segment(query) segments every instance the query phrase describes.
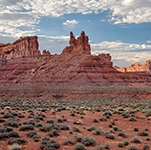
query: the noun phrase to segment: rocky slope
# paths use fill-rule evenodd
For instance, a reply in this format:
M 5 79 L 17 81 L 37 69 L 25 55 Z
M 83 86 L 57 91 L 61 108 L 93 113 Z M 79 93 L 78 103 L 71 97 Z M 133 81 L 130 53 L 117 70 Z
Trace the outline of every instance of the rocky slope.
M 145 73 L 141 73 L 137 74 L 133 73 L 121 73 L 114 68 L 112 63 L 110 54 L 101 54 L 97 56 L 92 56 L 88 38 L 83 31 L 77 40 L 71 31 L 70 36 L 69 46 L 65 47 L 65 48 L 60 55 L 51 55 L 51 53 L 45 50 L 40 54 L 38 47 L 37 37 L 29 37 L 23 38 L 18 41 L 11 44 L 7 45 L 1 47 L 0 52 L 1 56 L 6 56 L 1 59 L 0 74 L 0 98 L 27 98 L 38 97 L 46 99 L 53 99 L 57 100 L 62 99 L 102 99 L 106 98 L 115 99 L 131 99 L 135 98 L 140 99 L 150 99 L 151 95 L 150 84 L 151 79 L 149 74 Z M 10 50 L 13 48 L 13 51 Z M 141 85 L 142 89 L 140 90 Z

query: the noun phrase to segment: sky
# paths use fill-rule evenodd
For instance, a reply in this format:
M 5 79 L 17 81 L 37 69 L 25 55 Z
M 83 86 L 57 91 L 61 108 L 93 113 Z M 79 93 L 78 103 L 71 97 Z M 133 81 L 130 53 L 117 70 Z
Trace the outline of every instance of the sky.
M 151 0 L 0 0 L 0 43 L 10 43 L 16 40 L 21 37 L 37 35 L 39 43 L 39 48 L 42 52 L 45 49 L 50 51 L 53 55 L 54 53 L 60 54 L 65 47 L 69 45 L 69 34 L 71 30 L 77 38 L 79 35 L 80 37 L 81 31 L 85 31 L 85 33 L 89 38 L 89 42 L 91 46 L 91 51 L 92 55 L 97 55 L 103 53 L 110 53 L 112 57 L 113 65 L 121 67 L 124 66 L 128 66 L 136 62 L 145 63 L 145 61 L 151 59 Z

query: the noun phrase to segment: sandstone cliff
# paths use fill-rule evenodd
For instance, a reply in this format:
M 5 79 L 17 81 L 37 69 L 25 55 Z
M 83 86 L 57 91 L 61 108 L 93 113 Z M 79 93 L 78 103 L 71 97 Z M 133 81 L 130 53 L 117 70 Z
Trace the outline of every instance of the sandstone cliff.
M 40 55 L 40 51 L 38 49 L 39 45 L 37 39 L 39 38 L 36 36 L 32 36 L 34 37 L 27 37 L 21 38 L 18 40 L 10 44 L 0 44 L 0 60 L 11 59 L 19 58 L 24 57 L 32 56 L 36 56 Z
M 76 39 L 73 33 L 71 31 L 70 34 L 70 40 L 69 42 L 70 46 L 68 46 L 63 50 L 62 55 L 66 55 L 66 56 L 71 54 L 74 55 L 80 55 L 84 54 L 86 55 L 90 55 L 91 51 L 90 53 L 91 49 L 90 51 L 90 44 L 88 43 L 89 39 L 88 36 L 85 36 L 85 32 L 83 30 L 81 33 L 81 36 Z
M 30 98 L 41 97 L 44 99 L 59 99 L 61 96 L 61 99 L 100 99 L 106 99 L 108 98 L 115 99 L 119 98 L 121 100 L 126 98 L 129 99 L 136 97 L 139 99 L 151 99 L 151 90 L 148 90 L 148 87 L 151 87 L 151 78 L 149 74 L 145 73 L 120 73 L 114 68 L 112 63 L 110 54 L 100 54 L 96 56 L 91 55 L 91 51 L 88 36 L 87 37 L 83 31 L 77 39 L 71 31 L 70 36 L 69 46 L 66 47 L 60 55 L 53 55 L 48 51 L 44 50 L 42 54 L 39 53 L 38 46 L 37 37 L 30 37 L 22 38 L 11 44 L 1 44 L 0 47 L 1 64 L 0 65 L 0 98 Z M 143 89 L 143 91 L 138 93 L 138 89 L 134 90 L 131 86 L 136 84 L 136 87 L 142 87 L 147 84 L 147 89 Z M 128 85 L 131 89 L 129 91 Z M 39 56 L 37 57 L 31 57 L 33 56 Z M 3 62 L 6 58 L 7 60 Z
M 126 67 L 118 68 L 117 70 L 121 72 L 151 72 L 151 60 L 147 60 L 144 64 L 139 64 L 141 63 L 137 62 L 128 67 Z

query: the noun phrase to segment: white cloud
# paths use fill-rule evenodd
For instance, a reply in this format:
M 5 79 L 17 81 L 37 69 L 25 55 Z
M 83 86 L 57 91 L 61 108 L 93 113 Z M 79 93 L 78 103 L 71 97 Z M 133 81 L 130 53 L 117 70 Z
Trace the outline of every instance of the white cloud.
M 39 40 L 40 48 L 39 48 L 42 52 L 44 49 L 48 50 L 53 54 L 57 53 L 60 54 L 64 48 L 68 45 L 69 45 L 69 41 L 70 37 L 68 36 L 50 36 L 40 35 L 38 39 Z
M 66 20 L 67 21 L 63 22 L 63 25 L 74 25 L 78 24 L 78 21 L 74 20 Z
M 40 19 L 44 16 L 58 17 L 63 15 L 66 14 L 77 13 L 86 14 L 95 13 L 97 14 L 102 12 L 106 10 L 110 10 L 110 21 L 114 22 L 114 24 L 127 23 L 134 23 L 151 22 L 151 1 L 149 0 L 107 0 L 53 0 L 31 0 L 33 1 L 25 0 L 0 0 L 0 20 L 1 20 L 0 24 L 1 28 L 0 32 L 6 33 L 15 36 L 19 36 L 18 35 L 22 36 L 23 32 L 21 32 L 26 30 L 26 31 L 29 35 L 34 33 L 35 31 L 36 33 L 36 26 L 40 21 Z M 65 24 L 63 25 L 74 24 L 79 23 L 75 20 L 68 20 L 62 24 Z M 24 27 L 29 27 L 25 29 L 20 29 Z M 13 29 L 9 30 L 7 30 L 11 28 Z M 16 31 L 18 32 L 13 32 Z
M 111 42 L 106 41 L 96 44 L 91 44 L 92 53 L 93 55 L 97 55 L 101 53 L 110 53 L 112 57 L 112 59 L 114 63 L 114 65 L 123 66 L 128 65 L 126 66 L 133 64 L 131 63 L 137 62 L 144 63 L 146 60 L 151 59 L 151 45 L 144 44 L 138 45 L 140 44 L 134 44 L 119 42 Z M 147 52 L 150 51 L 150 53 Z
M 148 40 L 147 43 L 151 43 L 151 40 Z

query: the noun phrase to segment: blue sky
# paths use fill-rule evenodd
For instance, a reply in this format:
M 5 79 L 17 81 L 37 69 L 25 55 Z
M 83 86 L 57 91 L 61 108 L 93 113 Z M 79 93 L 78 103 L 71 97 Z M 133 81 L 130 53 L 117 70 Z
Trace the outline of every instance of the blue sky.
M 89 41 L 91 45 L 91 54 L 96 55 L 102 53 L 109 53 L 111 54 L 114 65 L 121 66 L 126 66 L 130 65 L 135 62 L 143 63 L 147 60 L 151 59 L 151 0 L 31 0 L 33 1 L 25 0 L 0 0 L 0 43 L 5 43 L 12 42 L 22 36 L 28 36 L 37 35 L 39 38 L 40 49 L 41 51 L 45 49 L 50 51 L 52 54 L 61 52 L 65 46 L 69 45 L 69 32 L 72 30 L 75 36 L 79 36 L 82 31 L 86 31 L 85 32 L 89 37 Z

